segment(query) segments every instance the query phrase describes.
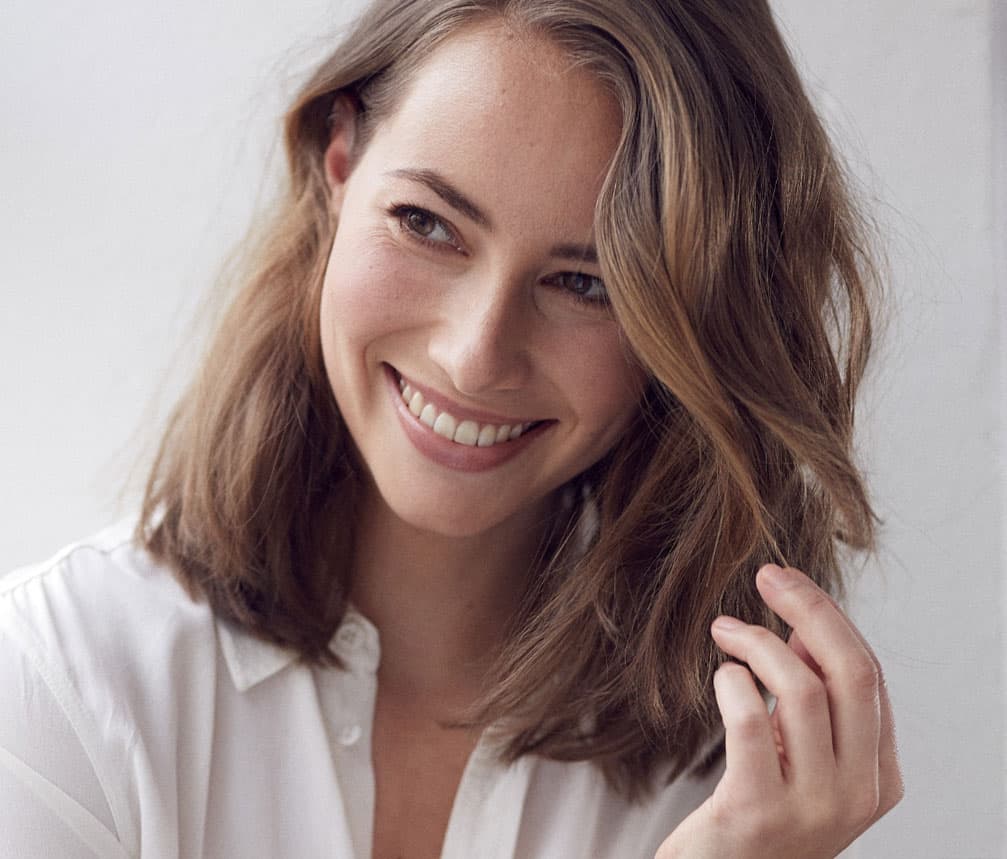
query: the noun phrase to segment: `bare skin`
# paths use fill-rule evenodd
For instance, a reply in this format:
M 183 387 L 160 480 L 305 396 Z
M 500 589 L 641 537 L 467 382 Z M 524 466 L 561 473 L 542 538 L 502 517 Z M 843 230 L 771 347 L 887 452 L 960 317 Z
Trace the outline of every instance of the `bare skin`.
M 379 685 L 372 751 L 376 790 L 372 859 L 436 859 L 440 856 L 455 796 L 467 762 L 478 741 L 478 731 L 442 728 L 434 714 L 418 712 L 414 699 L 396 700 Z
M 372 743 L 376 791 L 372 859 L 437 859 L 440 855 L 454 801 L 466 764 L 479 739 L 479 731 L 447 727 L 443 723 L 459 716 L 483 690 L 484 672 L 502 637 L 504 620 L 512 614 L 522 583 L 514 571 L 526 569 L 539 535 L 534 528 L 523 528 L 524 539 L 514 540 L 513 523 L 502 529 L 495 548 L 487 552 L 492 536 L 460 542 L 457 538 L 444 538 L 445 544 L 397 519 L 373 493 L 361 516 L 354 569 L 353 603 L 380 628 L 382 650 Z

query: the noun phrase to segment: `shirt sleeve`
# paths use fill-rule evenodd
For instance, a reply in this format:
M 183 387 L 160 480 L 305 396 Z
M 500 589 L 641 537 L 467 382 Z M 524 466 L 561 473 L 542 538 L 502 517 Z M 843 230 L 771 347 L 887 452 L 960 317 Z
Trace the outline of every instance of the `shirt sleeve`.
M 129 855 L 117 837 L 110 807 L 92 763 L 62 705 L 45 680 L 40 666 L 0 627 L 0 815 L 0 857 L 55 856 L 125 859 Z

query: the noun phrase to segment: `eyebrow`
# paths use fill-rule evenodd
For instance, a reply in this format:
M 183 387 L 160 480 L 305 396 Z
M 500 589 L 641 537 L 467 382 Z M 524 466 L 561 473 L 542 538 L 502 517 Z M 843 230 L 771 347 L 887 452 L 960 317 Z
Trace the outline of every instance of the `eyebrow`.
M 569 243 L 554 245 L 550 250 L 550 256 L 558 258 L 591 264 L 597 264 L 598 260 L 597 249 L 592 245 L 584 245 Z
M 436 194 L 450 206 L 489 231 L 494 230 L 488 214 L 437 171 L 427 169 L 401 168 L 388 172 L 386 175 L 423 184 Z M 591 244 L 559 243 L 550 249 L 549 256 L 590 264 L 598 264 L 597 249 Z
M 492 226 L 489 218 L 482 209 L 456 188 L 441 175 L 435 171 L 427 169 L 415 169 L 403 168 L 390 171 L 387 175 L 420 183 L 426 186 L 451 206 L 479 225 L 492 231 Z

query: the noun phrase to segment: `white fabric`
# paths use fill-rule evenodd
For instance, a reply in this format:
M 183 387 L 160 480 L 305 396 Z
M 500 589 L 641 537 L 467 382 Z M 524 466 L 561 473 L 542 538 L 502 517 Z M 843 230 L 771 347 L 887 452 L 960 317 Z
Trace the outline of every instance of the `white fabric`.
M 0 856 L 122 857 L 298 857 L 302 859 L 369 859 L 371 852 L 374 782 L 371 760 L 371 732 L 380 649 L 376 628 L 351 609 L 332 644 L 347 662 L 348 671 L 305 667 L 288 651 L 263 643 L 216 619 L 205 604 L 193 602 L 167 570 L 156 564 L 130 540 L 132 523 L 124 523 L 67 549 L 50 562 L 0 578 Z M 456 795 L 441 859 L 566 859 L 570 857 L 650 859 L 667 833 L 711 792 L 717 777 L 680 779 L 642 806 L 630 806 L 608 788 L 599 772 L 586 762 L 561 763 L 530 756 L 507 768 L 496 760 L 488 743 L 481 741 L 469 760 Z

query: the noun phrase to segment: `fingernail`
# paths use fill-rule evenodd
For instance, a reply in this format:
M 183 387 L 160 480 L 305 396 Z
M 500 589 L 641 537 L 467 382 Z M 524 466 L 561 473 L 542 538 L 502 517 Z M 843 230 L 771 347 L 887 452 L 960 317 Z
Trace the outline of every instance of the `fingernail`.
M 726 631 L 738 629 L 744 626 L 743 622 L 735 618 L 728 616 L 718 616 L 713 623 L 713 626 Z
M 767 583 L 777 588 L 786 588 L 794 586 L 797 582 L 796 578 L 790 571 L 773 564 L 770 564 L 763 567 L 763 574 Z

